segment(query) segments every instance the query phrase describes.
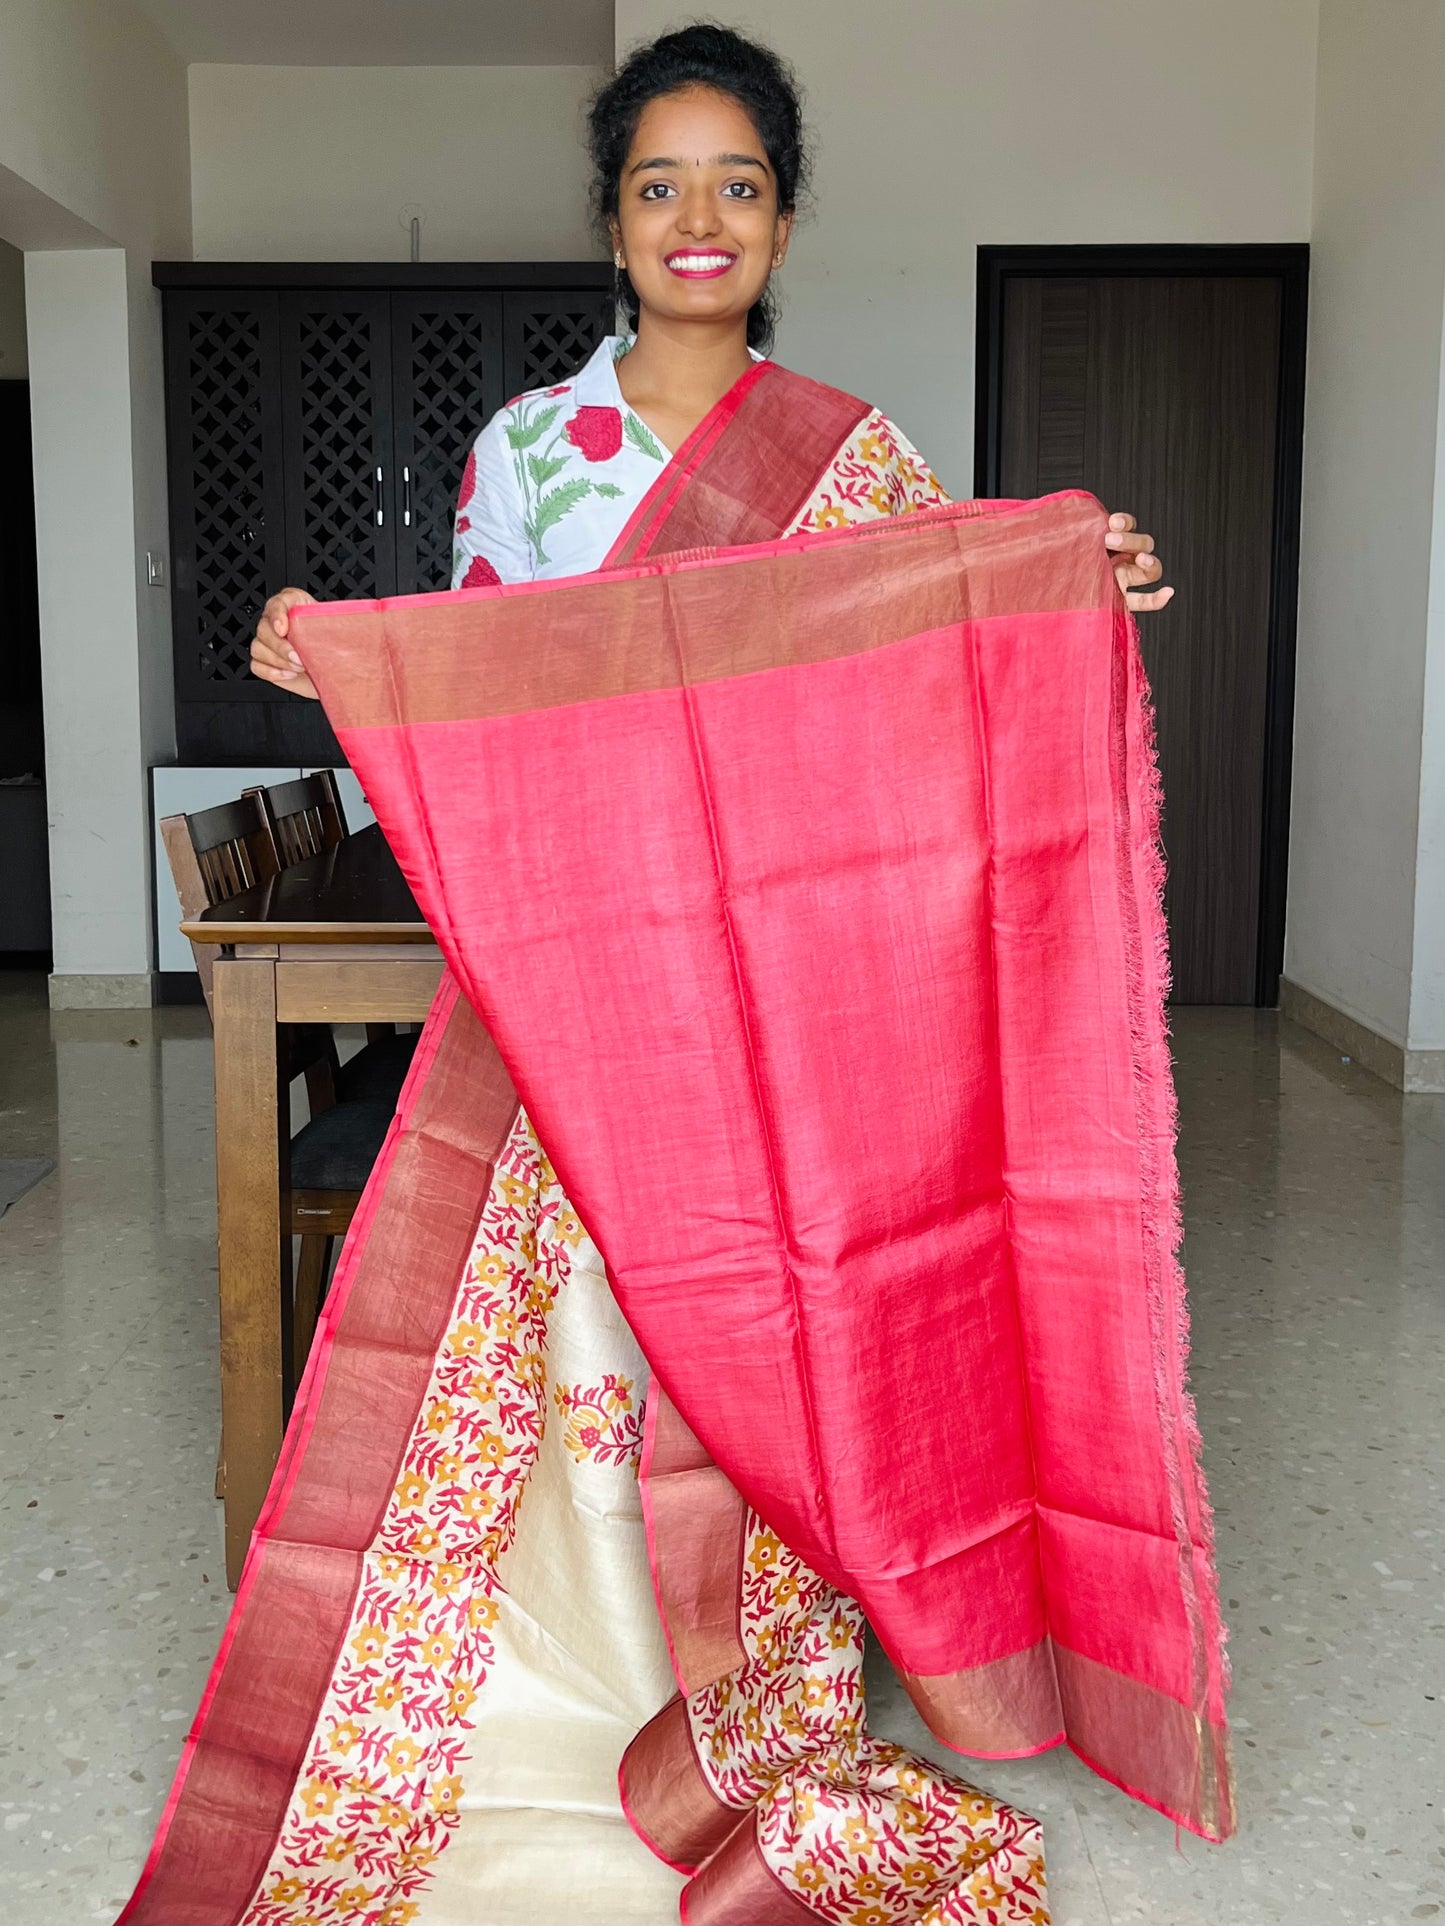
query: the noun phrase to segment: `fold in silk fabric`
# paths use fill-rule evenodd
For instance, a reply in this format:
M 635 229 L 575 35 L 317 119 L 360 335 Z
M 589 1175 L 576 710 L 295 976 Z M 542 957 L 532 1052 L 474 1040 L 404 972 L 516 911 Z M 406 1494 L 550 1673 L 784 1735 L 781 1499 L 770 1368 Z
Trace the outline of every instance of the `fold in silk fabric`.
M 296 644 L 462 990 L 487 1027 L 561 1179 L 606 1259 L 616 1296 L 660 1383 L 648 1477 L 658 1592 L 685 1691 L 727 1668 L 743 1503 L 822 1578 L 861 1604 L 934 1733 L 970 1753 L 1014 1754 L 1066 1740 L 1102 1774 L 1211 1839 L 1232 1830 L 1222 1633 L 1185 1359 L 1154 765 L 1144 676 L 1103 545 L 1104 511 L 1077 493 L 1036 503 L 951 506 L 843 532 L 642 561 L 570 581 L 298 612 Z M 689 1530 L 668 1490 L 685 1489 L 718 1533 Z

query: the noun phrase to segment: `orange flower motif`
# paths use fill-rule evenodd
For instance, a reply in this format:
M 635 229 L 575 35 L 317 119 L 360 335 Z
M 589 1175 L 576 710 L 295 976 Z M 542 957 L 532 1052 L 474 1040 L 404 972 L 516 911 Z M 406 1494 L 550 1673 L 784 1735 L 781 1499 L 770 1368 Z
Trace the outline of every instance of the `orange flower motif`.
M 388 1710 L 395 1706 L 402 1698 L 404 1689 L 401 1679 L 394 1675 L 389 1675 L 378 1682 L 373 1691 L 374 1702 L 383 1710 Z
M 877 1842 L 878 1835 L 875 1829 L 859 1819 L 853 1819 L 845 1822 L 842 1829 L 843 1841 L 850 1852 L 861 1854 L 870 1853 Z
M 507 1455 L 507 1443 L 499 1434 L 486 1432 L 477 1440 L 476 1449 L 483 1461 L 494 1466 L 500 1466 L 505 1462 Z
M 805 1706 L 816 1709 L 825 1705 L 829 1696 L 830 1688 L 827 1678 L 809 1677 L 802 1681 L 801 1692 Z
M 410 1926 L 419 1916 L 420 1908 L 416 1903 L 404 1900 L 396 1900 L 391 1903 L 378 1915 L 377 1926 Z
M 338 1863 L 351 1857 L 356 1843 L 355 1834 L 337 1834 L 328 1839 L 322 1849 L 322 1855 L 325 1859 Z
M 445 1665 L 454 1653 L 455 1641 L 442 1631 L 435 1631 L 423 1640 L 420 1650 L 421 1659 L 426 1664 L 433 1667 Z
M 493 1253 L 477 1259 L 473 1268 L 473 1274 L 477 1282 L 493 1286 L 501 1284 L 507 1275 L 507 1265 L 499 1255 Z
M 742 1724 L 743 1734 L 749 1742 L 760 1742 L 764 1736 L 764 1722 L 761 1708 L 755 1704 L 750 1704 L 744 1708 Z
M 864 462 L 879 465 L 886 463 L 891 452 L 881 437 L 877 433 L 871 432 L 861 437 L 858 446 L 858 458 Z
M 471 1708 L 477 1697 L 476 1688 L 463 1680 L 453 1685 L 447 1695 L 447 1701 L 449 1709 L 455 1717 L 464 1718 Z
M 883 1895 L 884 1889 L 882 1880 L 875 1874 L 864 1871 L 854 1875 L 853 1884 L 858 1896 L 865 1899 L 876 1899 Z
M 289 1905 L 300 1899 L 307 1890 L 306 1883 L 294 1877 L 289 1877 L 279 1881 L 267 1894 L 267 1898 L 273 1903 L 281 1905 Z
M 480 1371 L 472 1376 L 467 1387 L 469 1395 L 478 1403 L 496 1401 L 496 1386 L 493 1377 L 485 1371 Z
M 892 505 L 892 497 L 886 485 L 880 482 L 873 485 L 868 492 L 868 499 L 880 516 L 888 515 Z
M 819 1891 L 826 1885 L 828 1876 L 826 1870 L 816 1858 L 810 1856 L 794 1863 L 792 1870 L 792 1881 L 803 1891 Z
M 498 1602 L 493 1598 L 479 1594 L 468 1602 L 467 1613 L 468 1625 L 473 1629 L 492 1627 L 496 1623 L 499 1611 Z
M 455 1563 L 448 1562 L 437 1565 L 431 1576 L 430 1583 L 432 1591 L 439 1597 L 447 1598 L 460 1582 L 462 1574 L 461 1567 Z
M 351 1648 L 364 1663 L 373 1660 L 381 1655 L 386 1645 L 387 1635 L 384 1627 L 374 1624 L 363 1624 L 350 1640 Z
M 337 1897 L 337 1905 L 344 1910 L 350 1909 L 359 1912 L 370 1904 L 374 1897 L 373 1892 L 363 1885 L 359 1884 L 341 1891 Z
M 853 1911 L 849 1916 L 850 1926 L 890 1926 L 890 1915 L 883 1907 L 876 1905 L 868 1905 Z
M 436 1528 L 429 1525 L 422 1525 L 414 1532 L 410 1540 L 410 1549 L 418 1555 L 426 1556 L 435 1551 L 440 1545 L 440 1535 Z
M 499 1172 L 494 1179 L 495 1185 L 511 1206 L 519 1206 L 527 1202 L 531 1187 L 510 1173 Z
M 896 1809 L 897 1822 L 901 1831 L 906 1834 L 915 1835 L 926 1830 L 927 1818 L 923 1808 L 911 1801 L 901 1801 Z
M 829 504 L 815 511 L 813 519 L 816 526 L 824 529 L 847 526 L 848 518 L 844 508 L 835 504 Z
M 974 1792 L 959 1797 L 957 1808 L 960 1816 L 976 1824 L 989 1821 L 997 1816 L 997 1808 L 995 1802 L 981 1794 Z
M 344 1756 L 361 1743 L 364 1735 L 360 1727 L 350 1720 L 337 1723 L 333 1726 L 330 1738 L 330 1748 Z
M 411 1740 L 405 1737 L 394 1740 L 387 1753 L 388 1764 L 392 1772 L 398 1776 L 403 1776 L 414 1769 L 422 1757 L 422 1750 Z
M 448 1341 L 451 1352 L 456 1355 L 477 1356 L 481 1354 L 485 1341 L 485 1334 L 479 1325 L 472 1323 L 460 1323 L 451 1330 Z
M 461 1475 L 464 1467 L 464 1461 L 457 1451 L 450 1451 L 442 1456 L 437 1462 L 436 1473 L 438 1480 L 450 1483 Z
M 382 1800 L 375 1811 L 377 1823 L 390 1829 L 394 1829 L 408 1824 L 412 1816 L 408 1809 L 392 1799 Z
M 585 1232 L 580 1220 L 575 1213 L 569 1209 L 563 1209 L 558 1215 L 556 1222 L 557 1231 L 562 1240 L 574 1249 L 585 1238 Z
M 432 1808 L 439 1812 L 455 1810 L 463 1792 L 463 1786 L 460 1778 L 453 1775 L 440 1779 L 432 1789 L 430 1801 Z
M 845 1617 L 836 1617 L 829 1622 L 828 1635 L 830 1646 L 834 1649 L 845 1649 L 854 1642 L 855 1633 L 853 1625 Z
M 800 1582 L 794 1574 L 779 1572 L 772 1581 L 771 1594 L 773 1603 L 779 1607 L 789 1605 L 801 1590 Z
M 798 1822 L 804 1825 L 811 1823 L 816 1816 L 816 1797 L 814 1791 L 807 1787 L 799 1787 L 793 1794 L 793 1809 Z
M 539 1352 L 525 1352 L 518 1357 L 515 1368 L 518 1376 L 524 1384 L 539 1385 L 545 1380 L 545 1360 Z
M 782 1552 L 781 1543 L 773 1533 L 765 1529 L 755 1535 L 748 1557 L 748 1563 L 755 1572 L 760 1573 L 771 1570 L 776 1566 Z
M 418 1507 L 425 1502 L 429 1488 L 428 1481 L 416 1471 L 409 1471 L 401 1477 L 395 1488 L 395 1495 L 400 1506 L 405 1509 Z
M 415 1604 L 408 1601 L 397 1606 L 394 1615 L 394 1624 L 397 1631 L 408 1632 L 416 1629 L 420 1622 L 420 1608 Z
M 535 1263 L 537 1254 L 537 1240 L 535 1232 L 529 1227 L 520 1236 L 518 1240 L 518 1249 L 524 1263 L 529 1267 Z
M 447 1400 L 440 1399 L 433 1402 L 429 1407 L 426 1418 L 426 1428 L 435 1433 L 440 1434 L 450 1429 L 454 1422 L 456 1415 L 455 1407 Z
M 414 1842 L 403 1847 L 398 1856 L 398 1865 L 401 1870 L 409 1872 L 424 1870 L 436 1856 L 436 1849 L 419 1842 Z
M 915 1890 L 930 1886 L 938 1880 L 939 1872 L 925 1861 L 906 1861 L 899 1871 L 899 1876 L 905 1885 Z
M 378 1556 L 377 1567 L 379 1576 L 392 1582 L 401 1575 L 405 1566 L 405 1560 L 393 1552 Z
M 494 1313 L 491 1321 L 495 1335 L 504 1340 L 508 1341 L 515 1337 L 520 1327 L 518 1318 L 510 1310 L 498 1309 Z
M 496 1500 L 493 1494 L 483 1489 L 474 1487 L 462 1493 L 457 1508 L 460 1515 L 464 1518 L 472 1521 L 483 1519 L 495 1509 Z

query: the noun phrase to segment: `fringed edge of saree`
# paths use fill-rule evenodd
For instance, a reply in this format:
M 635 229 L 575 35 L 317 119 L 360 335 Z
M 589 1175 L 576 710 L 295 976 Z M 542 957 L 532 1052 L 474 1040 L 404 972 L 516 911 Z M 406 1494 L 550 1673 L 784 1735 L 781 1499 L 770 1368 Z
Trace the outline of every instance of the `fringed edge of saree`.
M 287 1812 L 355 1605 L 366 1550 L 378 1529 L 434 1368 L 496 1162 L 517 1114 L 517 1096 L 490 1039 L 450 976 L 443 977 L 392 1126 L 346 1242 L 270 1490 L 252 1541 L 236 1600 L 148 1860 L 118 1926 L 185 1926 L 241 1919 L 248 1910 Z

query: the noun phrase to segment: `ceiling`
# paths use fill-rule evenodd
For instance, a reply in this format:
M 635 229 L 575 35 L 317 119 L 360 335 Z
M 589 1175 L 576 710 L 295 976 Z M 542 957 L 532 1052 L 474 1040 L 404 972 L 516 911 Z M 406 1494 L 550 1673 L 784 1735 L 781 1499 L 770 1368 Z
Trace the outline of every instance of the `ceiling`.
M 132 0 L 188 63 L 330 66 L 429 65 L 612 65 L 614 28 L 612 0 Z

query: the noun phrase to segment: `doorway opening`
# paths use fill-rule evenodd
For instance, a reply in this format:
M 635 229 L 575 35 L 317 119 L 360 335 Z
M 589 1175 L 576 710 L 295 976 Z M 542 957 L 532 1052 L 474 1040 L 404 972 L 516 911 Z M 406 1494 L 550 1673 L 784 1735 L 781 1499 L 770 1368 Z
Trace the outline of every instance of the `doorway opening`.
M 1308 247 L 1285 245 L 979 248 L 975 489 L 980 496 L 1030 497 L 1083 486 L 1113 509 L 1127 509 L 1154 536 L 1176 599 L 1140 623 L 1142 651 L 1154 691 L 1165 802 L 1166 898 L 1177 1003 L 1276 1005 L 1283 955 L 1304 396 Z

